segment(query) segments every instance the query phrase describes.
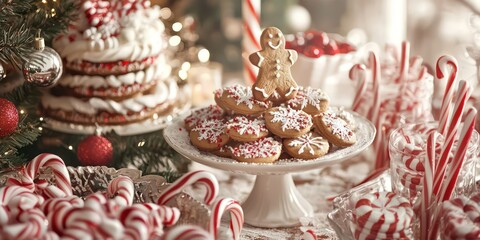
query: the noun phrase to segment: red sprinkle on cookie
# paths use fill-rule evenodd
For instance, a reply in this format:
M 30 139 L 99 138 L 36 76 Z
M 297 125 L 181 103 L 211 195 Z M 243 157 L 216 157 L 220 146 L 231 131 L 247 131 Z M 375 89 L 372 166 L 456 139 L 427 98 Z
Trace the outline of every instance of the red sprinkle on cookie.
M 309 87 L 305 88 L 302 88 L 298 91 L 296 96 L 288 101 L 287 104 L 292 108 L 298 110 L 302 110 L 309 114 L 314 115 L 327 111 L 329 104 L 329 99 L 328 95 L 324 93 L 321 89 L 316 89 Z
M 189 116 L 184 119 L 184 123 L 187 130 L 190 130 L 203 120 L 208 119 L 222 119 L 224 114 L 224 112 L 221 108 L 216 105 L 210 105 L 210 106 L 199 109 L 192 112 Z
M 285 151 L 293 157 L 303 159 L 312 159 L 320 157 L 324 155 L 328 152 L 329 148 L 329 144 L 327 140 L 317 134 L 312 132 L 308 132 L 308 133 L 297 138 L 289 139 L 285 139 L 283 143 L 284 143 Z
M 247 115 L 256 114 L 263 112 L 269 108 L 271 104 L 270 102 L 256 100 L 253 96 L 251 88 L 240 85 L 235 85 L 230 87 L 226 87 L 222 89 L 217 90 L 214 92 L 215 96 L 215 100 L 219 106 L 225 109 L 233 110 L 234 112 Z
M 192 143 L 200 149 L 208 151 L 211 150 L 218 150 L 229 141 L 229 136 L 225 132 L 226 125 L 222 120 L 216 119 L 206 119 L 203 120 L 191 130 L 190 135 L 190 139 Z
M 283 138 L 293 138 L 298 137 L 310 131 L 312 124 L 312 120 L 311 116 L 304 112 L 300 110 L 295 110 L 290 108 L 284 107 L 276 107 L 268 110 L 265 114 L 265 119 L 267 127 L 274 134 Z
M 330 142 L 337 146 L 342 147 L 347 147 L 353 145 L 356 141 L 356 137 L 354 133 L 349 126 L 347 122 L 337 116 L 335 113 L 326 112 L 315 116 L 314 119 L 315 125 L 315 129 L 318 133 L 324 137 Z
M 250 119 L 244 116 L 236 116 L 227 122 L 227 134 L 233 139 L 237 141 L 246 142 L 258 140 L 260 138 L 267 136 L 269 132 L 266 126 L 264 118 L 258 118 Z
M 279 157 L 281 153 L 282 147 L 281 143 L 277 141 L 270 137 L 264 138 L 253 142 L 249 142 L 241 144 L 233 148 L 232 151 L 233 158 L 239 161 L 243 162 L 266 163 L 270 163 L 276 161 Z

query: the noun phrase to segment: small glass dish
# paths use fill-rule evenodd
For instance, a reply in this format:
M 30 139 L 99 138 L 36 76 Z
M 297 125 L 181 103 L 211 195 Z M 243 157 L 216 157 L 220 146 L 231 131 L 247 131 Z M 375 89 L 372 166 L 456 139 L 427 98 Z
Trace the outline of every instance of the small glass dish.
M 113 179 L 119 176 L 128 176 L 133 180 L 135 189 L 134 203 L 145 202 L 155 202 L 159 195 L 169 184 L 163 177 L 154 175 L 147 175 L 143 176 L 141 171 L 134 169 L 128 169 L 124 168 L 120 169 L 109 168 L 104 166 L 90 166 L 86 167 L 66 167 L 70 175 L 70 179 L 74 194 L 80 197 L 84 197 L 99 191 L 101 192 L 106 191 L 109 182 Z M 177 225 L 184 224 L 190 224 L 199 226 L 208 231 L 208 225 L 210 221 L 210 210 L 206 205 L 196 200 L 186 193 L 181 193 L 165 204 L 171 207 L 177 207 L 180 211 L 181 215 Z M 50 168 L 42 168 L 37 179 L 44 179 L 53 185 L 54 181 L 54 176 Z M 0 175 L 0 186 L 4 186 L 8 178 L 18 178 L 18 171 L 13 171 Z
M 390 170 L 387 170 L 376 178 L 366 183 L 353 188 L 338 196 L 333 201 L 333 210 L 326 216 L 330 225 L 336 233 L 339 239 L 346 240 L 354 240 L 354 231 L 355 227 L 353 221 L 353 212 L 354 206 L 358 199 L 365 194 L 377 191 L 392 191 Z

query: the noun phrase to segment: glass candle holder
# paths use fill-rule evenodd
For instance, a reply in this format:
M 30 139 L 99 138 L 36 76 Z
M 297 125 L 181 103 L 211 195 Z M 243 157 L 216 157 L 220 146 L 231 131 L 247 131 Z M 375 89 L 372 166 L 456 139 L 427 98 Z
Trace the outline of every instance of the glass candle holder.
M 426 143 L 429 134 L 437 128 L 439 122 L 428 122 L 417 124 L 408 124 L 396 129 L 391 133 L 389 144 L 390 166 L 392 177 L 392 184 L 393 190 L 410 199 L 412 203 L 415 203 L 421 193 L 423 186 L 424 167 L 423 163 L 427 162 Z M 454 196 L 465 195 L 469 195 L 475 191 L 475 185 L 476 163 L 479 159 L 478 154 L 478 144 L 480 137 L 478 132 L 474 131 L 470 140 L 463 165 L 453 194 Z M 436 153 L 436 162 L 440 157 L 440 150 L 443 142 L 443 138 L 440 134 L 437 140 Z M 456 141 L 451 152 L 455 152 L 457 145 L 460 141 Z M 406 145 L 406 139 L 412 143 Z M 451 162 L 452 154 L 447 161 Z M 451 166 L 447 165 L 447 170 Z
M 193 63 L 188 71 L 188 83 L 191 89 L 192 93 L 192 105 L 195 107 L 200 107 L 208 105 L 214 103 L 214 96 L 213 91 L 216 89 L 221 88 L 222 82 L 222 64 L 215 62 L 202 62 L 198 63 Z

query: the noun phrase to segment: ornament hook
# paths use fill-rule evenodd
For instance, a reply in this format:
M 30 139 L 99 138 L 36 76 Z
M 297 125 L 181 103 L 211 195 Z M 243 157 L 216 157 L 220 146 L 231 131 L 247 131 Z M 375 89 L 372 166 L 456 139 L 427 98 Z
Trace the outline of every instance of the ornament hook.
M 43 37 L 41 37 L 41 29 L 39 29 L 38 28 L 37 33 L 35 37 L 35 43 L 34 48 L 37 50 L 42 51 L 45 47 L 45 42 Z

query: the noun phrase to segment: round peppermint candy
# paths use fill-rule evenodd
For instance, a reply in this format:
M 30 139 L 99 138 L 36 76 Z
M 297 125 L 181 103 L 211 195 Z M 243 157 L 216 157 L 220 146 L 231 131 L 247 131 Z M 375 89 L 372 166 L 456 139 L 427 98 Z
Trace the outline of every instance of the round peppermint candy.
M 380 232 L 372 231 L 368 229 L 360 228 L 356 228 L 355 231 L 355 239 L 360 240 L 390 240 L 395 239 L 397 240 L 402 239 L 406 239 L 404 240 L 410 239 L 405 232 L 406 231 L 402 231 L 391 233 L 384 233 Z
M 442 208 L 444 215 L 442 219 L 442 231 L 444 236 L 448 239 L 480 239 L 480 207 L 479 202 L 476 202 L 479 198 L 478 194 L 473 196 L 470 199 L 464 196 L 461 196 L 457 198 L 446 201 L 443 203 Z
M 409 200 L 392 192 L 376 192 L 374 193 L 366 194 L 356 202 L 354 212 L 354 219 L 358 228 L 367 229 L 378 232 L 387 233 L 395 233 L 403 230 L 410 226 L 414 213 Z

